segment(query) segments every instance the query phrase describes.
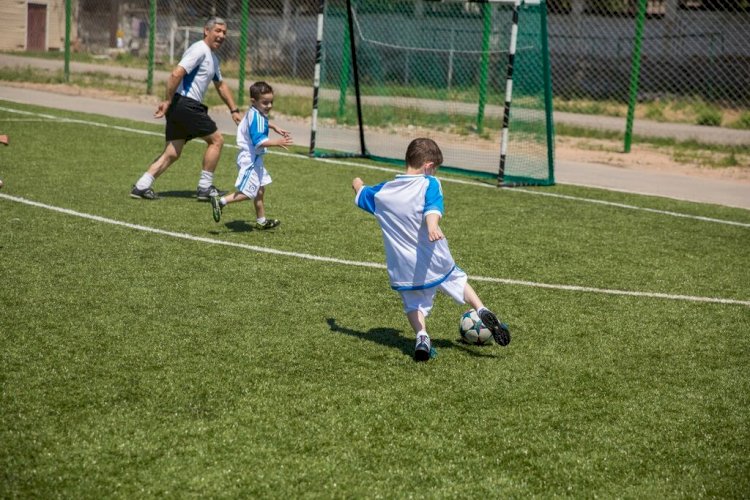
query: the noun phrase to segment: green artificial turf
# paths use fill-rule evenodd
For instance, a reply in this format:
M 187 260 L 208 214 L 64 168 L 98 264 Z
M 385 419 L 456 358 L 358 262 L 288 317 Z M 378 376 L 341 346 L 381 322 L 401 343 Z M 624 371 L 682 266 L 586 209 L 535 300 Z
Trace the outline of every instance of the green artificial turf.
M 391 178 L 394 173 L 291 155 L 268 154 L 266 164 L 274 179 L 267 192 L 267 214 L 283 221 L 275 231 L 256 231 L 251 203 L 229 205 L 219 225 L 212 221 L 210 206 L 193 198 L 204 145 L 190 142 L 180 160 L 154 184 L 161 201 L 131 200 L 128 190 L 163 146 L 160 127 L 0 102 L 5 107 L 155 132 L 155 136 L 61 120 L 20 121 L 23 116 L 0 110 L 0 125 L 13 141 L 0 152 L 0 277 L 0 497 L 142 498 L 147 497 L 341 498 L 670 497 L 746 497 L 750 492 L 750 306 L 750 211 L 568 186 L 503 190 L 443 180 L 446 210 L 442 226 L 454 256 L 485 303 L 509 324 L 514 338 L 509 346 L 473 347 L 458 342 L 457 322 L 465 308 L 440 295 L 427 324 L 439 356 L 424 365 L 412 361 L 413 338 L 397 294 L 388 288 L 380 231 L 373 217 L 354 207 L 350 181 L 358 175 L 371 184 Z M 215 184 L 231 188 L 236 150 L 225 147 Z M 745 305 L 685 300 L 685 296 L 744 301 Z M 591 291 L 544 288 L 544 284 L 590 287 Z

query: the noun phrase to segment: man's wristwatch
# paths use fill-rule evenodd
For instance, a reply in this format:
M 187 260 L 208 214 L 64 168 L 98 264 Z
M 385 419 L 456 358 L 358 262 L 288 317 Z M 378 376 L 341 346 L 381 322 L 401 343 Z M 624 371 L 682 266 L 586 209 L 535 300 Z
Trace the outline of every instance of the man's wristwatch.
M 241 111 L 237 108 L 230 110 L 230 112 L 231 114 L 238 113 Z

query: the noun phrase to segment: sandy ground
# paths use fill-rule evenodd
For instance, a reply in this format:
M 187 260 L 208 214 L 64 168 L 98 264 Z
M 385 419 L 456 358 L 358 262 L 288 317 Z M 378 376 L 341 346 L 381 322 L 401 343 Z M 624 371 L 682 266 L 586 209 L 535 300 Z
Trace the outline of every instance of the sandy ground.
M 582 138 L 562 137 L 556 137 L 556 155 L 558 159 L 584 162 L 605 164 L 618 167 L 653 171 L 666 172 L 728 180 L 746 183 L 750 183 L 750 156 L 735 156 L 738 166 L 716 167 L 702 165 L 697 161 L 675 161 L 672 148 L 633 144 L 629 154 L 622 153 L 623 144 L 615 141 L 606 141 Z M 701 157 L 706 158 L 713 153 L 704 151 Z

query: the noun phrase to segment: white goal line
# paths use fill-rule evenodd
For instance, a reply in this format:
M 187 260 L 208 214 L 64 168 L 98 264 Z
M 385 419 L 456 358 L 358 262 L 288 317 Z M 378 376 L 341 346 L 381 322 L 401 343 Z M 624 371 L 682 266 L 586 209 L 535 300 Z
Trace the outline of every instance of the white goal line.
M 521 193 L 595 204 L 620 208 L 701 221 L 750 228 L 750 224 L 736 221 L 699 216 L 677 212 L 661 210 L 614 202 L 528 189 L 515 187 L 513 188 L 499 188 L 515 193 Z M 144 135 L 163 137 L 163 133 L 144 130 L 92 121 L 62 117 L 53 115 L 10 108 L 0 106 L 0 111 L 5 111 L 11 113 L 41 117 L 61 123 L 73 123 L 111 129 Z M 273 151 L 269 154 L 284 156 L 330 164 L 391 172 L 397 172 L 396 169 L 342 160 L 326 158 L 312 158 L 304 155 Z M 495 185 L 481 182 L 438 176 L 442 182 L 467 185 L 485 188 L 498 189 Z M 235 144 L 225 144 L 226 147 L 237 149 Z M 606 191 L 606 188 L 596 188 Z
M 320 262 L 351 266 L 381 269 L 386 269 L 385 265 L 381 263 L 343 259 L 312 254 L 288 251 L 198 236 L 187 233 L 175 232 L 117 220 L 42 203 L 20 197 L 0 193 L 0 198 L 6 200 L 98 222 L 169 237 L 209 244 L 226 246 L 248 250 L 255 252 Z M 541 283 L 528 281 L 493 277 L 476 276 L 472 275 L 468 277 L 473 280 L 510 285 L 578 292 L 591 293 L 696 302 L 712 303 L 750 307 L 750 301 L 717 297 L 705 297 L 674 294 L 608 289 L 571 285 Z

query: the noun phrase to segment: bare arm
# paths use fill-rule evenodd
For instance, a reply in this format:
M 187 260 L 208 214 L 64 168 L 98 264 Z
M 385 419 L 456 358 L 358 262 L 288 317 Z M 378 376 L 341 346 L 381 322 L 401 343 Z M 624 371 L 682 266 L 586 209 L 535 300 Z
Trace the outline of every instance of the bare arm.
M 426 220 L 428 231 L 429 241 L 436 241 L 445 238 L 443 233 L 439 226 L 440 214 L 436 213 L 431 213 L 426 216 Z
M 293 140 L 290 135 L 284 135 L 274 139 L 268 139 L 260 143 L 259 145 L 265 147 L 275 147 L 273 146 L 281 147 L 285 149 L 289 149 L 286 147 L 293 144 Z
M 220 97 L 225 103 L 229 107 L 233 121 L 237 124 L 239 124 L 242 118 L 238 108 L 236 107 L 230 87 L 223 80 L 219 82 L 215 82 L 215 87 Z
M 159 103 L 156 111 L 154 115 L 155 118 L 160 118 L 164 116 L 179 85 L 182 80 L 187 73 L 185 69 L 178 65 L 173 69 L 168 78 L 166 86 L 165 100 Z
M 290 132 L 274 124 L 269 122 L 269 128 L 278 134 L 284 136 L 290 136 Z

